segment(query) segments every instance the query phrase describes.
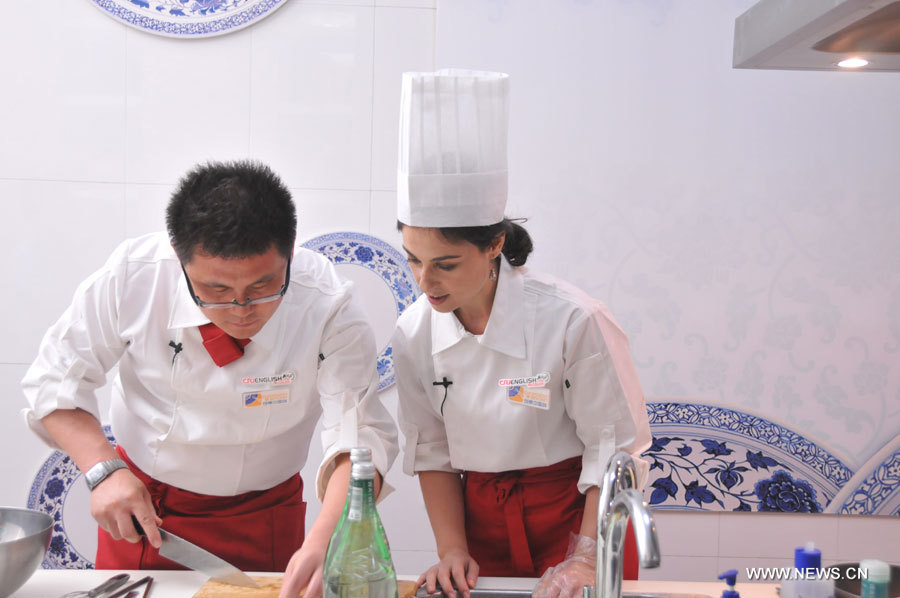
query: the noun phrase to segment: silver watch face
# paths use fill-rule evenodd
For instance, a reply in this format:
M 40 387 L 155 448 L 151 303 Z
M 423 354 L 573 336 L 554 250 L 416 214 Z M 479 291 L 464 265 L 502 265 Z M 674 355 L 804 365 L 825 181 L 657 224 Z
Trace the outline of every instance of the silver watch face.
M 128 467 L 123 461 L 117 459 L 98 463 L 89 469 L 85 474 L 85 480 L 90 490 L 92 490 L 101 482 L 113 472 L 119 469 Z
M 89 488 L 92 489 L 105 477 L 105 472 L 102 462 L 89 469 L 85 474 L 85 479 Z

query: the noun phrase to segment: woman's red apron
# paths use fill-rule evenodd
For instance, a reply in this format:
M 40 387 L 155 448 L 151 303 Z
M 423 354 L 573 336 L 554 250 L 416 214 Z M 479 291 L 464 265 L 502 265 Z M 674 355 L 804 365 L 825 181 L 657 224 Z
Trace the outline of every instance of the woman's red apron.
M 302 544 L 305 533 L 305 516 L 306 504 L 302 499 L 302 480 L 299 473 L 269 490 L 250 492 L 235 496 L 213 496 L 186 491 L 152 479 L 134 465 L 121 448 L 116 450 L 132 471 L 147 487 L 158 515 L 164 520 L 161 527 L 206 549 L 243 570 L 283 572 L 293 554 Z M 103 529 L 98 527 L 98 545 L 95 565 L 96 569 L 185 569 L 179 565 L 163 557 L 144 539 L 140 542 L 116 541 Z
M 466 508 L 466 535 L 469 552 L 479 565 L 479 575 L 505 577 L 540 577 L 548 567 L 557 565 L 565 559 L 571 534 L 580 532 L 586 497 L 577 490 L 577 483 L 581 473 L 581 457 L 574 457 L 549 466 L 496 473 L 466 472 L 464 476 L 464 492 Z M 626 538 L 624 560 L 624 579 L 637 579 L 638 561 L 633 529 L 629 524 Z

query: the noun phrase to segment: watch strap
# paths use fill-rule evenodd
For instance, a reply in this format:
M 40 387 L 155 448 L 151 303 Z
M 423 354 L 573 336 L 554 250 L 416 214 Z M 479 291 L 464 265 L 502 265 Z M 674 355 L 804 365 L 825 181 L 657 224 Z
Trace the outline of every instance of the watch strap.
M 127 469 L 128 465 L 121 459 L 117 458 L 100 462 L 91 467 L 84 475 L 86 484 L 91 491 L 111 474 L 120 469 Z

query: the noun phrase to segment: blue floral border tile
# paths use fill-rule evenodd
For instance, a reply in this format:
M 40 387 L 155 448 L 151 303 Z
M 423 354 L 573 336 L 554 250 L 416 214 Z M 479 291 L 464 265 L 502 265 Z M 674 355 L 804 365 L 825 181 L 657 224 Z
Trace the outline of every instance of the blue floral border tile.
M 889 515 L 900 516 L 900 437 L 883 447 L 863 465 L 841 491 L 827 510 L 834 513 L 845 514 Z
M 285 0 L 90 0 L 93 4 L 109 16 L 125 24 L 149 33 L 173 37 L 188 38 L 207 37 L 229 33 L 248 26 L 267 16 L 284 4 Z
M 88 556 L 82 555 L 69 540 L 64 517 L 64 507 L 70 490 L 82 475 L 74 462 L 65 453 L 56 450 L 44 462 L 35 477 L 28 496 L 27 507 L 50 515 L 54 521 L 49 549 L 41 565 L 45 569 L 92 569 L 94 555 Z M 103 430 L 111 444 L 116 445 L 109 426 L 104 426 Z
M 394 320 L 410 305 L 414 302 L 420 293 L 406 259 L 397 249 L 379 238 L 358 232 L 337 232 L 318 236 L 302 243 L 303 247 L 325 255 L 334 264 L 352 264 L 367 268 L 382 278 L 395 300 L 396 312 L 393 316 Z M 395 381 L 392 348 L 389 344 L 378 357 L 377 366 L 379 377 L 379 391 L 391 386 Z
M 854 473 L 839 459 L 800 434 L 762 417 L 722 407 L 682 402 L 650 402 L 647 406 L 654 443 L 642 456 L 650 462 L 650 477 L 646 491 L 649 503 L 656 508 L 746 511 L 823 512 Z

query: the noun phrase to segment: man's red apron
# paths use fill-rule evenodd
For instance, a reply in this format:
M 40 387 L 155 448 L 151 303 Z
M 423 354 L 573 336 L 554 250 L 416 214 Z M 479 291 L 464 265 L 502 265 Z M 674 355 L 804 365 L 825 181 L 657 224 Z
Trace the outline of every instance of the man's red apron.
M 574 457 L 549 466 L 496 473 L 466 472 L 464 476 L 464 492 L 466 508 L 466 536 L 470 555 L 478 562 L 480 576 L 515 577 L 540 577 L 548 567 L 557 565 L 565 559 L 571 532 L 579 533 L 584 510 L 585 496 L 578 491 L 577 483 L 581 473 L 581 457 Z M 626 538 L 624 560 L 624 579 L 637 579 L 638 561 L 633 529 L 629 524 Z
M 267 491 L 256 491 L 228 497 L 207 495 L 186 491 L 152 479 L 134 465 L 121 448 L 117 447 L 117 451 L 132 471 L 147 487 L 158 515 L 163 519 L 163 528 L 204 548 L 245 571 L 284 571 L 292 555 L 302 544 L 305 532 L 305 516 L 306 504 L 302 499 L 302 482 L 299 473 Z M 95 565 L 96 569 L 185 569 L 179 565 L 163 557 L 144 539 L 139 543 L 116 541 L 103 529 L 98 527 L 98 545 Z

